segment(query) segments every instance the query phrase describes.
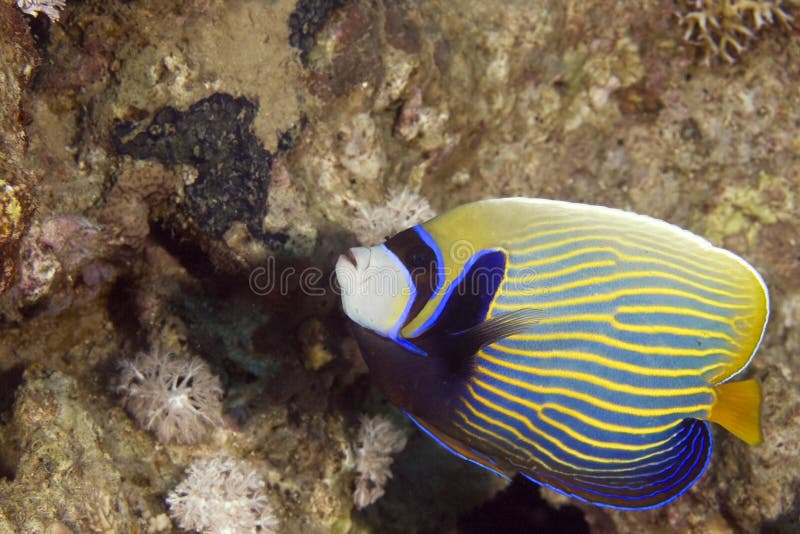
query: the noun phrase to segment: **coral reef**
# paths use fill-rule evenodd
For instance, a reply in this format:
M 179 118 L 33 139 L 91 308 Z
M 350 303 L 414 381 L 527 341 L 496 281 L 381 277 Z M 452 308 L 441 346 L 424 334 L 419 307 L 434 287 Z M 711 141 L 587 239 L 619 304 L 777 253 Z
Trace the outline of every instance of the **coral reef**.
M 142 427 L 153 432 L 162 443 L 194 444 L 203 439 L 211 429 L 222 425 L 222 401 L 223 391 L 218 377 L 212 374 L 207 364 L 197 357 L 187 358 L 171 353 L 162 353 L 156 350 L 140 353 L 132 360 L 124 360 L 118 392 L 124 396 L 124 406 Z
M 356 479 L 353 497 L 356 507 L 362 509 L 375 502 L 384 495 L 385 491 L 384 487 L 392 475 L 390 467 L 393 461 L 392 455 L 400 452 L 405 448 L 407 440 L 405 434 L 394 426 L 391 420 L 383 416 L 378 415 L 373 417 L 362 416 L 356 451 L 356 471 L 358 475 Z
M 196 458 L 247 458 L 284 532 L 441 532 L 500 525 L 504 514 L 522 530 L 586 529 L 596 532 L 798 530 L 800 470 L 796 468 L 800 325 L 800 217 L 796 199 L 800 184 L 800 66 L 797 1 L 671 0 L 556 2 L 541 0 L 396 2 L 193 0 L 86 0 L 67 3 L 60 24 L 26 15 L 12 1 L 0 2 L 0 285 L 0 491 L 0 531 L 164 532 L 172 529 L 164 496 Z M 493 499 L 506 482 L 452 456 L 405 423 L 406 448 L 372 465 L 378 482 L 394 475 L 379 500 L 359 510 L 354 500 L 360 414 L 392 413 L 371 383 L 337 303 L 328 275 L 339 252 L 358 243 L 375 244 L 396 231 L 467 201 L 514 194 L 630 208 L 681 225 L 744 257 L 760 270 L 772 291 L 773 321 L 748 374 L 764 384 L 764 445 L 750 449 L 720 433 L 708 473 L 695 489 L 664 508 L 633 514 L 591 508 L 517 482 Z M 134 422 L 115 393 L 121 360 L 145 347 L 201 357 L 217 376 L 217 422 L 198 444 L 163 443 Z M 737 61 L 733 67 L 699 68 L 694 55 Z M 363 502 L 375 491 L 367 476 Z
M 181 528 L 211 534 L 243 534 L 256 532 L 266 534 L 277 532 L 279 524 L 265 491 L 265 484 L 256 467 L 245 461 L 223 456 L 218 456 L 213 458 L 196 460 L 189 466 L 187 477 L 168 493 L 166 500 L 172 517 Z

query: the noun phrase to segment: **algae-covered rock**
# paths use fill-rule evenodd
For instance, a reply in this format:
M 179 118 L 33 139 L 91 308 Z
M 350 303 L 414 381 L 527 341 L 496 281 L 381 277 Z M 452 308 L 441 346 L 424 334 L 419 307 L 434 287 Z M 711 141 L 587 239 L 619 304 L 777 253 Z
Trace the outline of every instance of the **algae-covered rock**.
M 17 392 L 11 420 L 3 425 L 2 447 L 14 447 L 17 452 L 11 475 L 0 480 L 1 514 L 21 532 L 43 532 L 54 523 L 61 523 L 76 532 L 121 532 L 146 531 L 151 524 L 159 524 L 157 518 L 163 511 L 162 505 L 155 497 L 159 491 L 165 491 L 164 480 L 175 476 L 175 470 L 168 458 L 153 448 L 148 437 L 132 427 L 129 421 L 120 415 L 120 408 L 109 406 L 105 416 L 95 408 L 96 400 L 79 386 L 74 378 L 60 372 L 50 372 L 35 366 L 25 372 L 24 383 Z
M 114 126 L 114 142 L 119 153 L 132 156 L 138 159 L 154 159 L 166 164 L 189 164 L 196 168 L 197 173 L 184 183 L 184 212 L 188 223 L 216 238 L 221 238 L 235 222 L 244 223 L 253 235 L 263 237 L 261 224 L 265 214 L 272 155 L 263 148 L 252 130 L 252 122 L 257 111 L 257 105 L 242 97 L 236 98 L 227 94 L 219 93 L 196 103 L 183 113 L 169 106 L 159 110 L 151 121 L 136 130 L 130 123 L 120 123 Z

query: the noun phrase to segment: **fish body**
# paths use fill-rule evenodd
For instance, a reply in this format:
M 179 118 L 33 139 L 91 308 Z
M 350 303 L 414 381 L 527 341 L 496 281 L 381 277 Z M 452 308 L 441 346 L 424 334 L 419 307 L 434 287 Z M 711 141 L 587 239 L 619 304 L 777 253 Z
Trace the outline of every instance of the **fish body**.
M 713 444 L 708 422 L 717 422 L 750 444 L 760 443 L 760 388 L 754 380 L 727 382 L 747 366 L 762 339 L 768 317 L 768 292 L 759 274 L 741 258 L 673 225 L 652 218 L 615 209 L 539 199 L 510 198 L 472 202 L 398 234 L 380 246 L 355 248 L 339 259 L 336 269 L 346 314 L 353 320 L 355 334 L 374 379 L 392 402 L 399 406 L 428 434 L 453 453 L 505 477 L 519 472 L 536 482 L 583 501 L 621 509 L 644 509 L 660 506 L 678 497 L 700 478 L 708 465 Z

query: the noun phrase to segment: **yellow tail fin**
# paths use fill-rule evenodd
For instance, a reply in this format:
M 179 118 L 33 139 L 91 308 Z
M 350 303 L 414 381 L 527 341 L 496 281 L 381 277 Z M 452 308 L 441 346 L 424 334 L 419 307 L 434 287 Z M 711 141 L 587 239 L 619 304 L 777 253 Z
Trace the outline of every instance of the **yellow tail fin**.
M 760 422 L 761 412 L 761 390 L 760 385 L 755 379 L 724 383 L 716 386 L 717 399 L 711 410 L 708 420 L 718 424 L 722 426 L 739 438 L 751 445 L 759 445 L 762 441 L 762 434 Z

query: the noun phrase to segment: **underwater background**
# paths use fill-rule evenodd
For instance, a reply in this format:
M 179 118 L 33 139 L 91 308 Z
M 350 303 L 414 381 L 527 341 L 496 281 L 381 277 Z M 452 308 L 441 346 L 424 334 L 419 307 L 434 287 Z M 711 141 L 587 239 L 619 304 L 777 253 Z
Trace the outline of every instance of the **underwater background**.
M 0 0 L 0 533 L 293 532 L 798 532 L 800 525 L 800 2 L 793 0 L 478 1 L 474 0 Z M 672 222 L 742 256 L 762 274 L 771 292 L 771 319 L 761 348 L 744 376 L 762 382 L 764 443 L 753 448 L 715 427 L 713 459 L 707 473 L 688 493 L 665 507 L 634 513 L 592 507 L 517 478 L 509 483 L 447 453 L 404 418 L 373 385 L 342 310 L 332 275 L 337 256 L 352 246 L 377 244 L 394 233 L 468 201 L 501 196 L 541 197 L 627 209 Z

